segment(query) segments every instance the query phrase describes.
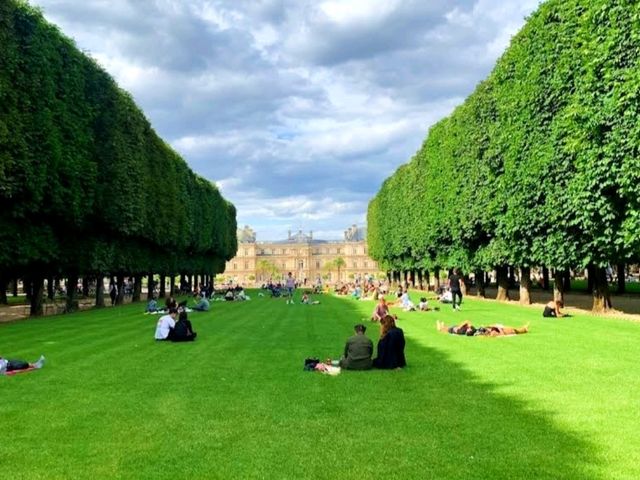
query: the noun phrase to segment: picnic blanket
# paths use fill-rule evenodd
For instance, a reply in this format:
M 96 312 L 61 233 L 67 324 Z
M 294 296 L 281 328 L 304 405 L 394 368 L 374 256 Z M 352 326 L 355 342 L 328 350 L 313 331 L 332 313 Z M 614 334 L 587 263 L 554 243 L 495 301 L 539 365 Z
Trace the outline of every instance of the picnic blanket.
M 34 370 L 38 369 L 32 365 L 31 367 L 24 369 L 8 371 L 5 374 L 8 376 L 17 374 L 22 373 L 28 372 Z

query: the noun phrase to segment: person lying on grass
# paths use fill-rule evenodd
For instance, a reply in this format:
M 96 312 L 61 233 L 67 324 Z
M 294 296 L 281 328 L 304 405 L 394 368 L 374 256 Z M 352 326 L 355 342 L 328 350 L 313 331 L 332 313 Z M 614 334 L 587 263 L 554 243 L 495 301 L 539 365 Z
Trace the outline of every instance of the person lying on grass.
M 33 368 L 38 369 L 43 367 L 45 360 L 45 358 L 42 354 L 37 361 L 33 363 L 29 363 L 25 361 L 21 360 L 13 359 L 7 359 L 0 357 L 0 375 L 5 375 L 9 372 L 31 369 Z
M 395 323 L 395 318 L 390 315 L 386 315 L 380 322 L 380 330 L 381 332 L 377 347 L 377 356 L 373 361 L 373 367 L 381 369 L 398 369 L 406 366 L 406 361 L 404 353 L 405 341 L 402 329 L 398 328 Z
M 552 300 L 546 304 L 543 313 L 543 317 L 548 318 L 552 317 L 556 318 L 565 317 L 567 314 L 562 313 L 560 309 L 564 306 L 563 302 L 560 300 Z
M 529 324 L 519 328 L 506 326 L 499 324 L 495 324 L 487 326 L 475 327 L 468 321 L 466 321 L 456 326 L 447 327 L 443 322 L 437 321 L 436 327 L 438 331 L 455 335 L 478 336 L 492 336 L 492 337 L 522 334 L 528 333 L 529 329 Z

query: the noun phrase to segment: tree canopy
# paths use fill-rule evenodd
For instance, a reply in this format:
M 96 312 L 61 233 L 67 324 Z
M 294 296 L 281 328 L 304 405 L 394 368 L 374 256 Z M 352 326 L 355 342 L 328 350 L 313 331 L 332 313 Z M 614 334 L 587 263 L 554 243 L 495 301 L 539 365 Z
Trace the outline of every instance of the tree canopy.
M 144 272 L 213 274 L 223 270 L 225 261 L 233 257 L 236 251 L 236 211 L 212 183 L 196 175 L 179 155 L 158 136 L 135 103 L 95 61 L 83 53 L 54 26 L 46 22 L 38 10 L 19 0 L 7 0 L 0 3 L 0 163 L 0 269 L 6 275 L 51 275 L 65 272 L 114 274 L 119 273 L 136 274 Z
M 509 265 L 517 267 L 542 266 L 559 269 L 593 267 L 597 270 L 612 264 L 637 260 L 640 256 L 640 124 L 639 120 L 640 70 L 640 4 L 629 0 L 548 0 L 531 16 L 488 76 L 454 112 L 431 128 L 422 147 L 410 161 L 384 182 L 368 208 L 368 239 L 372 258 L 391 269 L 400 270 L 460 266 L 468 271 Z

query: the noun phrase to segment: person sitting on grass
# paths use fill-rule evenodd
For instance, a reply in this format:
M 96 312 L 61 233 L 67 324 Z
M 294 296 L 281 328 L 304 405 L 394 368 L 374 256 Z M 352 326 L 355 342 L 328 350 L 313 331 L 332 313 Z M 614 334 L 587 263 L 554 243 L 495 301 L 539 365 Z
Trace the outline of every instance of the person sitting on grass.
M 373 361 L 373 367 L 381 369 L 398 369 L 406 366 L 406 361 L 404 353 L 405 343 L 404 335 L 402 330 L 396 326 L 394 317 L 390 315 L 386 315 L 380 322 L 381 332 L 377 347 L 377 356 Z
M 208 300 L 204 295 L 202 296 L 201 296 L 198 302 L 192 309 L 195 311 L 208 311 L 210 307 L 210 305 Z
M 378 303 L 375 308 L 372 314 L 371 320 L 374 322 L 378 322 L 382 320 L 385 316 L 389 315 L 389 308 L 384 297 L 385 296 L 380 295 Z
M 192 325 L 187 316 L 187 312 L 183 310 L 179 314 L 179 318 L 174 327 L 171 335 L 170 336 L 170 340 L 173 342 L 182 342 L 193 341 L 197 338 L 197 333 L 193 331 Z
M 315 300 L 315 301 L 311 299 L 308 292 L 305 291 L 301 299 L 301 304 L 314 305 L 320 304 L 320 301 Z
M 175 325 L 175 321 L 178 315 L 177 308 L 173 307 L 174 308 L 170 308 L 168 314 L 164 315 L 158 319 L 155 335 L 155 340 L 159 341 L 163 341 L 170 340 L 173 334 L 174 329 Z
M 399 303 L 401 307 L 404 311 L 415 311 L 415 304 L 410 300 L 409 293 L 407 289 L 405 289 L 401 297 L 400 298 Z
M 372 364 L 373 342 L 365 335 L 366 327 L 360 323 L 354 326 L 355 334 L 347 339 L 344 350 L 343 356 L 338 363 L 340 367 L 350 370 L 367 370 L 372 368 Z
M 149 301 L 146 308 L 146 313 L 156 313 L 158 310 L 157 300 L 153 296 Z
M 425 297 L 421 297 L 418 306 L 418 310 L 421 311 L 429 311 L 427 299 Z
M 543 313 L 543 317 L 548 318 L 556 318 L 565 317 L 567 314 L 562 313 L 560 309 L 565 306 L 561 300 L 552 300 L 546 304 Z
M 22 370 L 35 369 L 41 369 L 45 362 L 45 358 L 42 354 L 39 359 L 35 363 L 30 363 L 22 360 L 12 359 L 7 359 L 0 357 L 0 375 L 5 375 L 9 372 L 14 372 Z
M 493 337 L 523 334 L 528 333 L 529 329 L 529 323 L 522 327 L 511 327 L 500 324 L 495 324 L 484 327 L 474 327 L 468 320 L 456 326 L 447 327 L 443 322 L 438 321 L 436 327 L 438 331 L 455 335 L 476 336 L 489 336 Z

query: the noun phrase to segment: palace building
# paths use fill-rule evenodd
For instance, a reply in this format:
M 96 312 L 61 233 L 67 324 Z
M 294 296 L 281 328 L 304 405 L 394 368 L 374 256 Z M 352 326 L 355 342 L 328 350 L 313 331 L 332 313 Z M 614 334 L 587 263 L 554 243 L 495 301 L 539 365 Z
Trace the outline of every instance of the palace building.
M 327 241 L 313 238 L 313 232 L 303 233 L 301 230 L 294 234 L 289 230 L 286 240 L 258 242 L 254 231 L 248 226 L 238 230 L 238 249 L 236 257 L 227 262 L 224 275 L 227 279 L 243 285 L 261 285 L 269 280 L 278 281 L 291 272 L 300 283 L 310 285 L 314 284 L 319 276 L 326 283 L 347 282 L 370 275 L 376 276 L 378 272 L 377 263 L 368 257 L 365 228 L 353 225 L 344 232 L 344 239 L 339 241 Z M 336 261 L 339 257 L 343 261 Z

